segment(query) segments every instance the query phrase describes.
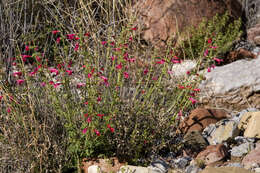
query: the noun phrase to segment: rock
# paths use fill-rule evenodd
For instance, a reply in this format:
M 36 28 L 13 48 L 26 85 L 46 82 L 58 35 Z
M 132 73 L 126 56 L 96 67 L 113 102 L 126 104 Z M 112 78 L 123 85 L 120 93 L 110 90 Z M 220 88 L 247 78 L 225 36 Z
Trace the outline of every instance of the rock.
M 252 145 L 255 141 L 255 138 L 246 138 L 242 136 L 238 136 L 233 139 L 239 144 L 248 143 L 252 143 Z
M 241 144 L 238 146 L 233 147 L 231 150 L 231 156 L 236 157 L 241 157 L 248 153 L 250 151 L 254 148 L 254 144 L 252 143 L 244 143 L 242 144 Z
M 199 87 L 202 90 L 199 94 L 199 102 L 205 106 L 214 107 L 220 107 L 226 110 L 230 111 L 237 110 L 239 111 L 246 108 L 250 105 L 256 108 L 260 108 L 260 56 L 257 58 L 249 61 L 247 60 L 239 60 L 227 65 L 222 66 L 214 68 L 210 73 L 206 73 L 205 76 L 206 80 L 201 83 Z
M 210 124 L 213 124 L 222 119 L 227 118 L 227 114 L 224 110 L 216 109 L 211 109 L 197 108 L 193 110 L 192 110 L 189 116 L 184 119 L 180 124 L 178 132 L 186 133 L 190 131 L 201 131 Z
M 119 170 L 122 165 L 126 165 L 124 163 L 120 163 L 118 159 L 116 157 L 113 157 L 106 159 L 88 160 L 84 159 L 82 163 L 83 166 L 82 169 L 86 173 L 91 173 L 88 171 L 94 171 L 98 170 L 102 172 L 115 172 Z
M 233 51 L 230 52 L 225 60 L 226 65 L 228 63 L 229 63 L 242 59 L 247 59 L 245 58 L 252 59 L 253 59 L 257 57 L 255 54 L 243 48 L 240 48 L 240 49 Z
M 91 165 L 93 166 L 89 166 L 88 169 L 88 173 L 102 173 L 101 170 L 101 168 L 100 167 L 96 165 Z
M 260 143 L 257 143 L 256 146 L 256 148 L 248 153 L 243 159 L 242 161 L 242 165 L 247 169 L 249 169 L 254 167 L 258 165 L 260 166 Z
M 224 144 L 219 144 L 217 145 L 211 145 L 209 146 L 204 150 L 197 155 L 196 160 L 198 160 L 205 161 L 203 162 L 207 165 L 214 163 L 223 159 L 228 155 L 228 151 Z
M 238 123 L 232 120 L 226 119 L 220 121 L 215 124 L 211 125 L 204 129 L 204 130 L 202 133 L 202 135 L 206 138 L 210 145 L 214 145 L 222 143 L 239 135 L 240 130 L 239 132 L 238 126 L 237 128 Z
M 238 127 L 242 130 L 244 130 L 244 137 L 252 137 L 260 138 L 260 127 L 259 129 L 260 123 L 260 112 L 248 112 L 250 113 L 245 113 L 242 117 L 239 123 Z
M 245 109 L 238 113 L 231 113 L 232 117 L 232 120 L 237 121 L 235 122 L 239 123 L 243 115 L 248 112 L 256 112 L 259 110 L 255 108 L 248 108 L 246 109 Z
M 168 164 L 164 161 L 159 159 L 158 159 L 154 161 L 153 161 L 149 167 L 148 168 L 153 171 L 159 173 L 166 173 L 169 168 Z
M 252 170 L 255 172 L 256 173 L 260 173 L 260 168 L 256 168 Z
M 201 132 L 197 131 L 190 131 L 192 132 L 188 132 L 184 137 L 183 142 L 185 146 L 185 148 L 186 148 L 192 153 L 197 153 L 204 149 L 208 146 L 208 143 L 207 142 L 202 135 Z M 187 150 L 186 153 L 188 152 Z
M 183 169 L 188 165 L 191 160 L 191 158 L 187 157 L 181 157 L 183 158 L 178 158 L 178 159 L 174 161 L 177 168 L 182 169 Z
M 242 164 L 237 162 L 233 162 L 235 163 L 229 163 L 226 165 L 224 166 L 227 167 L 238 167 L 243 168 Z
M 191 165 L 186 168 L 185 173 L 197 173 L 202 170 L 202 169 L 196 166 L 192 165 Z
M 120 171 L 117 173 L 134 173 L 132 172 L 137 173 L 151 173 L 153 172 L 149 171 L 149 169 L 145 167 L 136 166 L 126 165 L 128 166 L 124 166 L 120 167 Z
M 183 1 L 179 0 L 138 0 L 134 6 L 132 12 L 137 14 L 138 23 L 144 27 L 143 36 L 144 39 L 151 42 L 154 45 L 159 47 L 164 46 L 170 37 L 174 36 L 178 32 L 182 32 L 186 27 L 191 26 L 196 26 L 204 19 L 209 19 L 217 14 L 223 14 L 227 9 L 235 18 L 241 16 L 242 8 L 240 3 L 236 0 L 219 1 L 199 0 L 187 0 Z
M 256 44 L 256 45 L 260 45 L 260 33 L 259 36 L 255 36 L 254 41 Z M 260 25 L 259 24 L 259 26 L 260 26 Z
M 235 167 L 218 167 L 214 168 L 212 167 L 208 167 L 206 168 L 202 171 L 199 173 L 252 173 L 252 172 L 243 168 Z
M 172 72 L 171 76 L 172 78 L 181 77 L 188 74 L 185 74 L 189 71 L 192 71 L 196 66 L 196 62 L 191 60 L 184 60 L 186 61 L 181 61 L 183 62 L 179 63 L 173 65 L 171 70 Z

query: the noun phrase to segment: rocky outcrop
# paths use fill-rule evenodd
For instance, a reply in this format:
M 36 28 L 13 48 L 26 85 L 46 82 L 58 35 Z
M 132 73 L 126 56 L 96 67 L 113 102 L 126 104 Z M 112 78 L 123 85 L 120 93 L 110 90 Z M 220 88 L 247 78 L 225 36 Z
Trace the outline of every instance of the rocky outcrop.
M 223 159 L 228 155 L 228 151 L 224 144 L 219 144 L 217 145 L 211 145 L 206 148 L 206 149 L 199 153 L 197 157 L 196 158 L 197 160 L 201 160 L 207 165 L 214 163 Z
M 258 58 L 251 60 L 240 60 L 224 66 L 217 67 L 210 72 L 205 74 L 206 81 L 205 79 L 200 85 L 201 91 L 199 101 L 205 106 L 216 107 L 220 107 L 226 109 L 230 111 L 235 110 L 239 111 L 248 107 L 260 108 L 260 55 Z
M 244 0 L 245 12 L 247 20 L 247 37 L 248 41 L 257 45 L 260 45 L 260 9 L 260 0 Z
M 244 137 L 255 138 L 260 138 L 260 112 L 249 112 L 244 114 L 239 123 L 238 128 L 244 131 Z
M 221 0 L 216 0 L 212 1 L 206 0 L 145 0 L 141 0 L 137 2 L 133 8 L 133 11 L 138 14 L 138 21 L 144 28 L 143 34 L 143 38 L 148 41 L 157 46 L 163 46 L 167 41 L 170 37 L 176 34 L 176 32 L 183 31 L 187 27 L 193 26 L 197 26 L 201 22 L 203 18 L 207 19 L 211 18 L 217 14 L 223 14 L 227 9 L 235 17 L 241 16 L 242 12 L 242 7 L 238 0 L 229 0 L 225 1 Z
M 183 133 L 185 133 L 193 131 L 203 131 L 204 128 L 211 124 L 213 124 L 222 119 L 227 118 L 228 115 L 227 114 L 224 110 L 212 109 L 197 108 L 197 109 L 192 110 L 189 116 L 184 119 L 181 123 L 179 127 L 179 131 Z

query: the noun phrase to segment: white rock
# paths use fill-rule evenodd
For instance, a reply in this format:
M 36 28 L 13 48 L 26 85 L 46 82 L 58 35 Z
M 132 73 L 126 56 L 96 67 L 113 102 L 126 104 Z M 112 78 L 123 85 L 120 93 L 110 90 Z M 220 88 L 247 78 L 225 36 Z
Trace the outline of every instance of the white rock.
M 96 165 L 91 165 L 93 166 L 89 166 L 88 169 L 88 173 L 102 173 L 101 170 L 101 168 L 100 167 Z
M 193 70 L 196 66 L 196 64 L 197 66 L 196 61 L 188 60 L 183 61 L 182 63 L 176 64 L 173 65 L 171 70 L 172 72 L 171 77 L 180 77 L 186 75 L 186 72 L 189 71 Z

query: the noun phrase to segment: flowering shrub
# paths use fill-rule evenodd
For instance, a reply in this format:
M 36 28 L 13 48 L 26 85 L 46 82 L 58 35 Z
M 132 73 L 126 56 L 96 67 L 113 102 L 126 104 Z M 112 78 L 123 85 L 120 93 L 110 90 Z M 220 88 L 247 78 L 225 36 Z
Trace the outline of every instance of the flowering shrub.
M 79 167 L 82 158 L 95 158 L 101 156 L 110 156 L 115 155 L 128 162 L 139 163 L 153 152 L 158 153 L 166 148 L 176 150 L 171 144 L 174 143 L 176 126 L 178 125 L 178 120 L 197 104 L 196 94 L 201 91 L 196 87 L 202 77 L 196 70 L 186 72 L 186 76 L 195 75 L 194 79 L 186 77 L 171 82 L 175 72 L 170 70 L 172 65 L 182 63 L 183 59 L 175 53 L 175 48 L 170 47 L 169 51 L 158 57 L 156 49 L 141 44 L 138 27 L 131 25 L 130 18 L 124 23 L 117 22 L 123 15 L 118 3 L 111 5 L 110 1 L 93 1 L 92 8 L 81 4 L 83 8 L 74 8 L 83 13 L 72 12 L 70 7 L 64 9 L 58 4 L 47 3 L 50 11 L 55 12 L 56 16 L 65 15 L 61 20 L 67 24 L 60 25 L 56 18 L 52 19 L 48 26 L 44 27 L 44 33 L 33 32 L 28 34 L 23 42 L 18 44 L 15 56 L 11 58 L 11 77 L 15 83 L 3 82 L 5 77 L 1 75 L 0 94 L 1 122 L 0 131 L 1 145 L 8 146 L 5 152 L 0 152 L 0 156 L 4 157 L 4 153 L 8 153 L 15 158 L 25 161 L 21 167 L 29 168 L 20 172 L 46 172 L 53 170 L 62 172 L 65 166 Z M 218 50 L 214 43 L 215 36 L 210 39 L 207 39 L 207 49 L 198 49 L 201 54 L 212 62 L 219 63 L 223 60 L 213 56 L 210 50 Z M 93 13 L 98 15 L 87 19 L 78 16 L 92 16 Z M 93 8 L 102 3 L 106 8 Z M 214 67 L 214 63 L 208 67 L 208 73 Z M 109 11 L 113 12 L 113 22 L 110 15 Z M 116 6 L 119 12 L 114 15 Z M 84 23 L 91 23 L 87 27 Z M 94 10 L 101 9 L 100 13 Z
M 193 27 L 189 28 L 185 34 L 186 36 L 184 40 L 179 43 L 179 49 L 175 52 L 178 52 L 179 56 L 188 59 L 199 59 L 204 56 L 204 63 L 209 63 L 208 59 L 215 57 L 222 57 L 215 60 L 218 62 L 224 61 L 225 53 L 231 49 L 234 41 L 239 39 L 242 34 L 242 26 L 241 19 L 233 20 L 227 12 L 223 15 L 218 15 L 214 16 L 212 20 L 201 22 L 198 27 Z

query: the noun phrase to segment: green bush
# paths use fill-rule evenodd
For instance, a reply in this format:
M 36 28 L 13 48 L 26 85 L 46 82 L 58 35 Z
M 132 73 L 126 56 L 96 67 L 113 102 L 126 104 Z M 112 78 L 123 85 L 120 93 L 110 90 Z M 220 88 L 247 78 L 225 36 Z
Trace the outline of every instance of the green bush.
M 234 41 L 239 39 L 242 33 L 242 26 L 241 19 L 234 20 L 229 16 L 227 12 L 223 15 L 218 15 L 214 16 L 211 20 L 201 22 L 197 27 L 188 28 L 186 32 L 181 35 L 183 41 L 180 41 L 179 46 L 177 49 L 179 56 L 188 59 L 200 59 L 202 56 L 205 62 L 205 59 L 213 58 L 214 57 L 219 58 L 223 60 L 224 58 L 224 54 L 232 48 Z

